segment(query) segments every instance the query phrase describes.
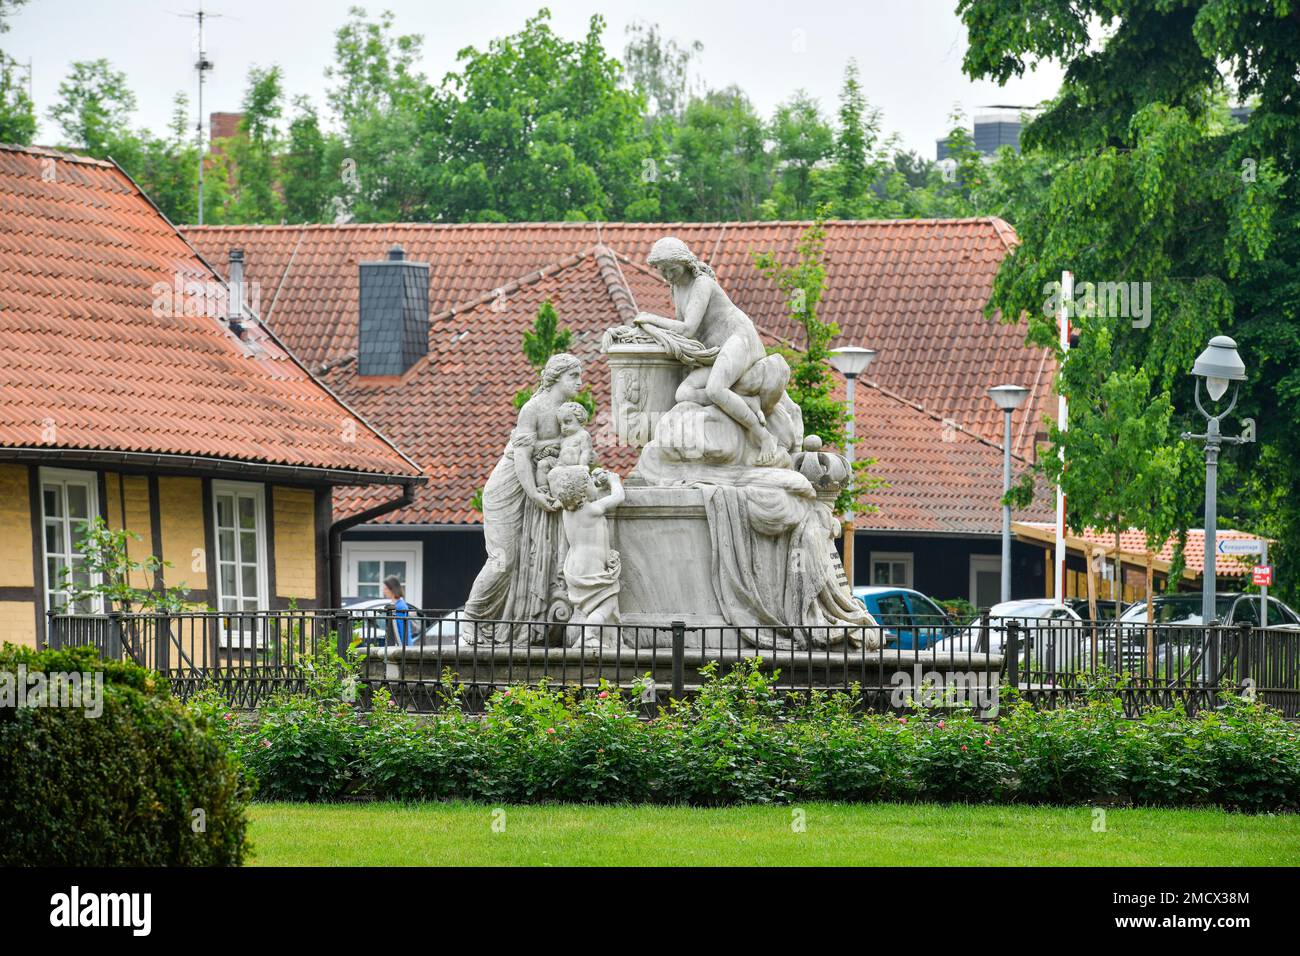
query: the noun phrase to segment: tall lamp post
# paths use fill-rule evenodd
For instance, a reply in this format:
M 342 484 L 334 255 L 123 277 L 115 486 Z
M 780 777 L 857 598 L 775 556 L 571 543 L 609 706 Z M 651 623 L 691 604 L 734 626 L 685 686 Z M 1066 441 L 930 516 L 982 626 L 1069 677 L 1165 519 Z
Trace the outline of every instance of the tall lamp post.
M 1215 561 L 1217 542 L 1217 465 L 1220 448 L 1224 443 L 1237 444 L 1251 441 L 1249 426 L 1246 433 L 1240 436 L 1222 435 L 1220 421 L 1235 408 L 1239 394 L 1239 384 L 1234 385 L 1231 400 L 1223 411 L 1212 415 L 1202 404 L 1200 393 L 1202 379 L 1211 402 L 1216 403 L 1226 394 L 1230 383 L 1239 383 L 1246 378 L 1244 363 L 1237 352 L 1235 340 L 1227 336 L 1215 336 L 1195 361 L 1192 372 L 1196 379 L 1194 398 L 1197 409 L 1207 421 L 1207 432 L 1203 434 L 1182 433 L 1183 440 L 1204 441 L 1206 470 L 1203 589 L 1202 594 L 1202 620 L 1207 626 L 1216 616 L 1216 574 Z
M 1011 488 L 1012 464 L 1012 419 L 1014 411 L 1022 406 L 1028 395 L 1028 389 L 1017 385 L 1004 384 L 992 387 L 987 392 L 1004 414 L 1004 436 L 1002 542 L 1000 599 L 1003 604 L 1011 599 L 1011 507 L 1004 499 Z
M 866 370 L 878 353 L 872 349 L 853 346 L 847 346 L 831 350 L 830 358 L 831 366 L 845 377 L 848 414 L 844 453 L 849 466 L 850 487 L 853 480 L 855 422 L 855 379 Z M 850 589 L 854 586 L 854 546 L 855 542 L 853 509 L 851 504 L 846 509 L 843 516 L 843 565 Z

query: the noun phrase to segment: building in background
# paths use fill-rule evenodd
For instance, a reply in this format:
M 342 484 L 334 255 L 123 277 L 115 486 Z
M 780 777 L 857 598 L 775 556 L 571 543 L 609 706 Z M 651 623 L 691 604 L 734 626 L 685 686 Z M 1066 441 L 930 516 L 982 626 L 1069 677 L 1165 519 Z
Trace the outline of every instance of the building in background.
M 974 146 L 985 157 L 993 157 L 1001 146 L 1008 146 L 1019 153 L 1022 122 L 1019 113 L 1008 111 L 975 116 L 973 127 Z M 949 158 L 948 138 L 944 137 L 936 141 L 936 160 L 941 162 Z
M 121 170 L 113 164 L 47 150 L 0 147 L 0 349 L 0 639 L 33 645 L 45 635 L 46 611 L 68 607 L 64 570 L 83 586 L 94 582 L 81 545 L 83 526 L 96 517 L 134 534 L 127 553 L 137 563 L 152 555 L 169 565 L 151 580 L 139 573 L 128 583 L 143 590 L 184 586 L 191 602 L 229 612 L 331 604 L 332 496 L 338 486 L 380 487 L 379 499 L 402 501 L 391 485 L 409 491 L 424 480 L 418 468 L 307 372 L 245 306 L 237 270 L 230 284 L 218 276 Z M 73 611 L 111 611 L 97 598 Z

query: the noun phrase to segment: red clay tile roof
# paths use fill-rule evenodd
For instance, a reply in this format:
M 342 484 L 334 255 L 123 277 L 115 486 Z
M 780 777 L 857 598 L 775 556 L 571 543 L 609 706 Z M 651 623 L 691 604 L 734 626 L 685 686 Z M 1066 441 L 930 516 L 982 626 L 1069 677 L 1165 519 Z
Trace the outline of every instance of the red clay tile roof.
M 414 504 L 376 520 L 392 524 L 477 524 L 483 517 L 470 504 L 476 490 L 484 485 L 513 428 L 516 415 L 512 399 L 520 388 L 537 386 L 537 375 L 522 354 L 521 339 L 543 302 L 550 299 L 564 328 L 572 332 L 570 351 L 583 361 L 583 378 L 595 397 L 597 414 L 587 425 L 600 462 L 626 475 L 637 459 L 633 448 L 618 443 L 610 420 L 610 375 L 600 347 L 604 330 L 634 315 L 636 306 L 662 312 L 670 308 L 667 286 L 658 276 L 597 246 L 501 286 L 501 294 L 489 293 L 432 319 L 428 355 L 415 363 L 399 381 L 356 376 L 354 359 L 346 355 L 323 373 L 326 382 L 423 466 L 430 484 L 417 490 Z M 336 496 L 336 509 L 355 513 L 375 498 L 371 491 Z
M 1201 576 L 1204 571 L 1205 533 L 1203 529 L 1189 529 L 1184 552 L 1184 577 L 1193 578 Z M 1256 561 L 1255 556 L 1246 556 L 1215 554 L 1216 575 L 1230 577 L 1248 577 Z M 1120 532 L 1120 545 L 1125 561 L 1140 565 L 1144 562 L 1147 549 L 1145 533 L 1134 529 Z M 1078 549 L 1080 539 L 1113 555 L 1115 545 L 1113 533 L 1088 528 L 1081 537 L 1067 532 L 1067 547 Z M 1036 540 L 1054 540 L 1055 522 L 1018 521 L 1015 531 L 1021 537 Z M 1154 565 L 1161 570 L 1167 570 L 1173 559 L 1176 540 L 1170 537 L 1154 555 Z M 1216 539 L 1258 539 L 1257 535 L 1229 529 L 1221 529 L 1216 532 Z
M 356 349 L 358 317 L 358 261 L 379 259 L 390 245 L 401 243 L 409 260 L 430 263 L 430 309 L 435 315 L 601 243 L 633 262 L 642 264 L 655 238 L 676 234 L 714 268 L 727 291 L 768 335 L 789 338 L 796 332 L 777 288 L 753 268 L 753 253 L 769 250 L 791 263 L 806 222 L 745 223 L 659 223 L 435 224 L 185 227 L 185 234 L 220 269 L 232 247 L 246 250 L 248 278 L 259 283 L 266 321 L 310 368 L 338 360 Z M 991 440 L 1002 442 L 1001 414 L 985 394 L 988 387 L 1009 382 L 1033 389 L 1033 398 L 1015 415 L 1013 447 L 1021 454 L 1030 452 L 1042 415 L 1053 413 L 1053 364 L 1048 351 L 1024 346 L 1024 326 L 989 321 L 982 316 L 997 268 L 1017 239 L 1011 227 L 996 217 L 960 220 L 828 222 L 827 227 L 828 288 L 820 314 L 839 323 L 841 344 L 860 344 L 880 351 L 870 373 L 881 384 Z
M 884 479 L 889 486 L 868 492 L 867 501 L 877 507 L 877 513 L 854 515 L 857 529 L 905 533 L 1000 534 L 1004 452 L 1002 446 L 977 435 L 875 383 L 859 379 L 855 393 L 856 455 L 877 459 L 868 474 Z M 1055 512 L 1051 489 L 1036 483 L 1036 498 L 1030 508 L 1012 513 L 1017 520 L 1049 520 Z M 1021 458 L 1013 458 L 1013 471 L 1017 476 L 1026 463 Z M 836 397 L 843 399 L 842 383 L 835 390 Z
M 0 147 L 0 448 L 48 448 L 193 456 L 374 476 L 377 481 L 418 476 L 418 469 L 310 376 L 272 335 L 252 321 L 242 342 L 213 314 L 224 295 L 224 285 L 168 221 L 116 165 L 45 150 Z M 197 308 L 175 310 L 155 304 L 178 284 L 198 283 Z
M 625 475 L 636 462 L 636 450 L 617 443 L 609 418 L 609 370 L 599 347 L 604 330 L 644 309 L 663 313 L 671 309 L 666 284 L 651 271 L 598 246 L 502 286 L 503 294 L 490 293 L 433 318 L 429 354 L 398 380 L 357 377 L 352 356 L 344 356 L 325 373 L 326 381 L 418 461 L 431 479 L 410 507 L 376 519 L 389 524 L 462 524 L 482 521 L 470 502 L 496 462 L 513 425 L 515 391 L 537 380 L 520 351 L 521 336 L 545 299 L 553 301 L 563 326 L 573 331 L 571 351 L 584 361 L 584 381 L 592 387 L 598 412 L 589 425 L 600 461 Z M 870 494 L 880 512 L 857 515 L 860 529 L 990 535 L 1000 530 L 1002 448 L 872 383 L 860 383 L 856 400 L 861 453 L 880 459 L 871 471 L 891 484 Z M 373 500 L 373 491 L 345 495 L 337 504 L 341 511 L 354 512 Z M 1050 507 L 1040 505 L 1022 515 L 1033 519 L 1050 515 Z

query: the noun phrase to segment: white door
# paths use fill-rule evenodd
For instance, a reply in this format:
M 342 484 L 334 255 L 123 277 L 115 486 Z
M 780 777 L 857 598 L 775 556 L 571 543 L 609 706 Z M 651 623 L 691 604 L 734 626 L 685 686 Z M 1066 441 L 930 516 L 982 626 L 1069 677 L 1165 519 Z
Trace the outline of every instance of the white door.
M 345 541 L 343 545 L 345 574 L 345 597 L 361 600 L 379 599 L 384 597 L 382 585 L 387 576 L 396 575 L 403 584 L 407 604 L 422 609 L 421 543 L 417 542 Z

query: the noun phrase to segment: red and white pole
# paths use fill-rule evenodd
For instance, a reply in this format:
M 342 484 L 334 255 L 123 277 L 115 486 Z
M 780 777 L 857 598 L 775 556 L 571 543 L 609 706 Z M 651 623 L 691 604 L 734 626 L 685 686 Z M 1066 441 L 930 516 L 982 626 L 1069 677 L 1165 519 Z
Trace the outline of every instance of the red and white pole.
M 1056 605 L 1064 604 L 1066 551 L 1065 540 L 1065 513 L 1066 501 L 1062 486 L 1058 482 L 1056 494 L 1055 582 L 1053 594 Z M 1063 361 L 1069 349 L 1069 304 L 1073 296 L 1073 274 L 1069 271 L 1062 271 L 1058 314 L 1059 342 Z M 1063 433 L 1068 427 L 1068 409 L 1065 394 L 1058 396 L 1058 427 Z M 1059 452 L 1064 463 L 1063 448 Z

